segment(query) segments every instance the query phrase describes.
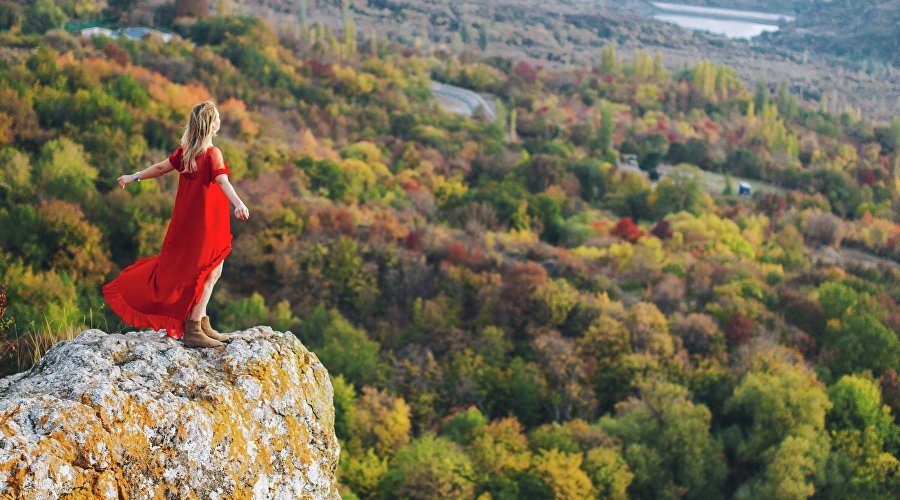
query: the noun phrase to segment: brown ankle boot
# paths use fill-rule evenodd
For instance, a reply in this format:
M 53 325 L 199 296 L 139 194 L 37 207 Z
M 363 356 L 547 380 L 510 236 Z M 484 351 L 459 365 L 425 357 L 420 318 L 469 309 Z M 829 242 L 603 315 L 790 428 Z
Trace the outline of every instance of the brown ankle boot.
M 210 320 L 208 316 L 203 316 L 200 323 L 202 332 L 207 336 L 213 339 L 224 342 L 228 342 L 230 340 L 230 336 L 222 334 L 211 327 Z
M 219 341 L 206 336 L 202 331 L 200 326 L 201 321 L 187 320 L 184 323 L 184 328 L 185 332 L 182 338 L 183 345 L 186 347 L 217 347 L 223 345 Z

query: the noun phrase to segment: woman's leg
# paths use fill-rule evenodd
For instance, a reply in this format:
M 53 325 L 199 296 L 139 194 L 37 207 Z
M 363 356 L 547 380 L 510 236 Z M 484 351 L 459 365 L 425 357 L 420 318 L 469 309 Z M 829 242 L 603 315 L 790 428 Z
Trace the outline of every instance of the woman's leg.
M 191 310 L 188 319 L 196 321 L 200 321 L 206 314 L 206 309 L 214 287 L 221 275 L 224 262 L 223 260 L 218 266 L 211 271 L 204 283 L 203 291 L 200 299 L 196 306 Z

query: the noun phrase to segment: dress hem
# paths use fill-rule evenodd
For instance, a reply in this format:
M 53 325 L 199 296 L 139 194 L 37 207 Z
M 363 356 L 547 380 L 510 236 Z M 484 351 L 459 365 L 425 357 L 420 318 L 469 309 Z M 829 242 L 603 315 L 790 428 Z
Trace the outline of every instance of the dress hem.
M 166 329 L 166 336 L 181 340 L 184 334 L 183 325 L 185 319 L 164 315 L 149 314 L 139 311 L 129 304 L 122 293 L 119 281 L 122 273 L 133 267 L 137 266 L 153 259 L 158 259 L 159 255 L 139 259 L 133 264 L 123 269 L 117 277 L 102 287 L 102 292 L 110 308 L 114 312 L 127 324 L 137 327 L 149 327 L 157 330 Z M 185 318 L 190 311 L 199 301 L 205 281 L 214 268 L 218 266 L 230 253 L 233 246 L 229 243 L 212 261 L 201 269 L 196 278 L 193 298 L 188 309 L 184 314 Z

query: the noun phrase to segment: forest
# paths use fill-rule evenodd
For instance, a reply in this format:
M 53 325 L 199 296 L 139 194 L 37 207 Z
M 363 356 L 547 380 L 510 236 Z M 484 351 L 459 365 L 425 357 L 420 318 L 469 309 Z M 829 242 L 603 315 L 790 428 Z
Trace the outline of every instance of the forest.
M 0 346 L 3 374 L 26 370 L 48 347 L 89 327 L 130 332 L 105 304 L 99 288 L 137 258 L 159 253 L 179 179 L 173 174 L 119 189 L 114 179 L 161 160 L 177 147 L 190 108 L 207 98 L 216 101 L 223 120 L 217 143 L 231 169 L 233 183 L 254 216 L 247 222 L 233 221 L 234 248 L 212 300 L 209 316 L 226 331 L 264 324 L 293 333 L 328 367 L 334 389 L 335 428 L 342 445 L 340 477 L 343 498 L 896 498 L 900 488 L 900 338 L 900 120 L 873 122 L 850 109 L 838 115 L 801 104 L 786 86 L 745 86 L 732 69 L 704 61 L 670 73 L 659 56 L 644 51 L 621 55 L 612 44 L 599 48 L 592 67 L 545 68 L 511 58 L 482 56 L 477 32 L 459 40 L 469 48 L 462 55 L 419 50 L 358 33 L 350 14 L 339 31 L 314 23 L 285 34 L 254 17 L 216 16 L 172 23 L 176 40 L 82 37 L 59 29 L 83 2 L 34 1 L 25 6 L 0 0 Z M 495 97 L 498 120 L 444 112 L 428 90 L 432 80 L 457 85 Z M 772 186 L 743 197 L 737 193 L 738 176 Z M 618 167 L 624 154 L 636 155 L 639 172 Z M 724 178 L 724 189 L 713 189 L 704 181 L 710 174 Z

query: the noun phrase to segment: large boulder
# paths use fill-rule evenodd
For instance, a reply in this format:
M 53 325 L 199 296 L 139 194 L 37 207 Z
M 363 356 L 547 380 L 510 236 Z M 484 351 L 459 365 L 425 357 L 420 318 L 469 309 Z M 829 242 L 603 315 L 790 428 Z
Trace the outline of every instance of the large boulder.
M 0 379 L 0 498 L 317 498 L 338 498 L 336 474 L 340 450 L 334 431 L 333 391 L 326 368 L 293 334 L 277 332 L 265 326 L 234 333 L 235 340 L 217 348 L 184 348 L 180 342 L 156 331 L 107 334 L 99 330 L 86 330 L 71 340 L 58 343 L 29 371 Z

